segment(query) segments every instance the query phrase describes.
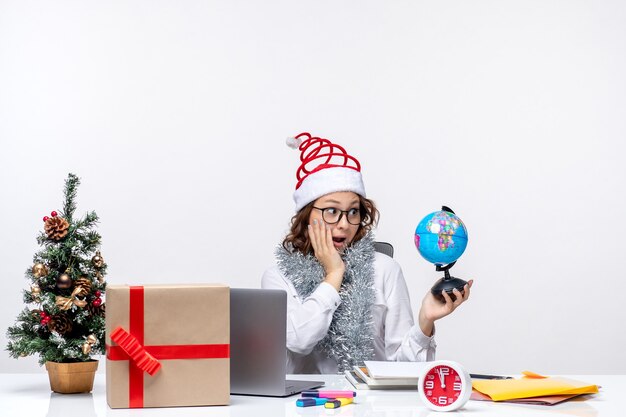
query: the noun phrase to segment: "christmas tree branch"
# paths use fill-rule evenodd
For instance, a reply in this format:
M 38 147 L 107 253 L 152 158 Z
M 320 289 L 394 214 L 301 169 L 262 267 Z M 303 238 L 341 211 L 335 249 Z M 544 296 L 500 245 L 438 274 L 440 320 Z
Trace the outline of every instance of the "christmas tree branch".
M 93 227 L 98 223 L 99 219 L 97 214 L 93 211 L 88 213 L 87 213 L 82 220 L 76 222 L 75 225 L 75 229 L 78 230 L 85 229 L 89 229 Z
M 72 220 L 76 207 L 75 199 L 77 192 L 77 188 L 80 184 L 80 180 L 75 174 L 69 173 L 65 183 L 64 195 L 65 199 L 64 206 L 62 215 L 71 225 Z

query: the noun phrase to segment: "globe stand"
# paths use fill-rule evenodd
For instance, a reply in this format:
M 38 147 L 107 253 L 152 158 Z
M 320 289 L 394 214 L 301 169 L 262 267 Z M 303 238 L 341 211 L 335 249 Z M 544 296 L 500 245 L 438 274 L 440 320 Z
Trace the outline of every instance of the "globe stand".
M 431 289 L 431 292 L 435 298 L 444 303 L 446 301 L 441 292 L 445 291 L 454 302 L 457 299 L 453 292 L 455 288 L 462 293 L 463 293 L 464 286 L 468 283 L 465 280 L 451 276 L 448 270 L 457 262 L 455 261 L 445 266 L 436 265 L 436 271 L 444 271 L 444 277 L 437 281 Z

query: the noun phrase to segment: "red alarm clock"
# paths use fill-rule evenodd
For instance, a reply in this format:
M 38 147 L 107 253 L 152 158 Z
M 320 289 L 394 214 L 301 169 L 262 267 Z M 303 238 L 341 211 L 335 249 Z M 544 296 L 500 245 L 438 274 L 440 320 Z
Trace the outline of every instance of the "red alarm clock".
M 450 411 L 458 409 L 467 403 L 471 395 L 472 389 L 472 384 L 470 375 L 460 364 L 452 361 L 435 361 L 428 364 L 418 380 L 418 391 L 420 398 L 428 408 L 438 411 Z

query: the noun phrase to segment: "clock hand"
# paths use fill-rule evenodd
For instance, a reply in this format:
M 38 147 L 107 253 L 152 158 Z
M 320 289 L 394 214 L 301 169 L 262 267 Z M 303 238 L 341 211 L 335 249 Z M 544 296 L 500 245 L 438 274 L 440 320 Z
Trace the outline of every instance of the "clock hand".
M 441 388 L 446 388 L 445 383 L 445 377 L 442 370 L 440 368 L 437 372 L 439 375 Z

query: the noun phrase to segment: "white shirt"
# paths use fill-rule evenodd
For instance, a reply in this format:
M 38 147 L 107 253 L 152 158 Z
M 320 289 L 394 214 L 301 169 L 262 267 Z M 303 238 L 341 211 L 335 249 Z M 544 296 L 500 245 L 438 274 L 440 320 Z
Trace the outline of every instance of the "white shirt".
M 375 301 L 372 307 L 374 335 L 374 360 L 405 361 L 432 361 L 435 357 L 436 344 L 434 338 L 424 335 L 419 326 L 414 324 L 407 287 L 399 264 L 387 255 L 376 253 L 374 263 L 374 277 Z M 287 373 L 338 373 L 337 361 L 314 349 L 317 343 L 326 336 L 334 313 L 341 302 L 338 292 L 328 283 L 321 283 L 304 301 L 300 299 L 292 283 L 280 271 L 277 265 L 266 270 L 262 278 L 262 288 L 273 289 L 284 289 L 287 293 L 287 345 L 288 353 Z

